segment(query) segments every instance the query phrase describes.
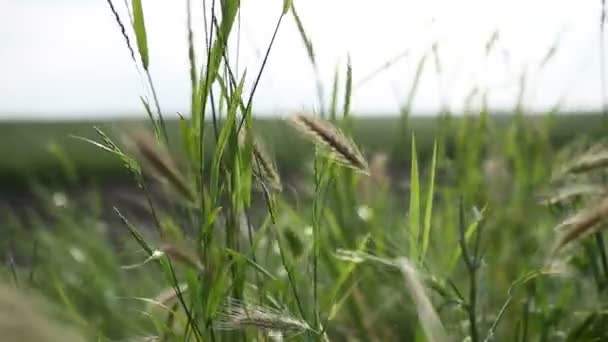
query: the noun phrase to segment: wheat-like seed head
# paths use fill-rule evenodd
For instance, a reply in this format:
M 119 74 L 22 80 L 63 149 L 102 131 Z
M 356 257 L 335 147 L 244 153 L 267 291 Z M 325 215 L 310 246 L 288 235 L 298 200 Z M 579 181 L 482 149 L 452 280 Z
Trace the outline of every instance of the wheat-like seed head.
M 273 191 L 280 192 L 282 191 L 282 186 L 280 177 L 274 162 L 272 160 L 265 145 L 260 137 L 254 134 L 252 130 L 248 129 L 249 130 L 241 130 L 239 137 L 239 141 L 243 146 L 248 139 L 250 139 L 253 149 L 253 157 L 252 166 L 255 177 L 269 189 Z
M 169 287 L 164 289 L 160 292 L 150 301 L 146 311 L 150 312 L 154 307 L 160 307 L 166 310 L 171 310 L 170 307 L 177 303 L 178 297 L 178 293 L 175 287 Z M 178 285 L 180 293 L 185 294 L 189 289 L 187 284 L 183 283 Z
M 553 249 L 553 254 L 570 242 L 580 237 L 585 236 L 597 231 L 603 227 L 598 224 L 608 219 L 608 195 L 602 199 L 600 203 L 594 207 L 585 209 L 580 211 L 573 216 L 567 219 L 555 228 L 561 232 Z
M 182 246 L 178 246 L 170 244 L 164 244 L 160 249 L 164 254 L 173 259 L 186 265 L 191 267 L 196 270 L 202 273 L 206 270 L 194 253 L 188 250 Z
M 255 328 L 263 330 L 269 333 L 279 333 L 283 336 L 293 336 L 312 330 L 306 322 L 294 317 L 293 315 L 285 311 L 274 309 L 270 307 L 246 303 L 236 299 L 230 298 L 218 314 L 214 324 L 215 328 L 221 330 L 239 330 L 247 328 Z
M 156 177 L 166 181 L 172 186 L 174 190 L 185 198 L 190 201 L 194 201 L 194 195 L 170 154 L 166 147 L 157 142 L 153 135 L 149 132 L 145 130 L 135 130 L 126 137 L 126 141 L 137 153 L 144 164 Z
M 597 153 L 589 153 L 589 152 L 585 154 L 570 165 L 566 169 L 568 173 L 581 173 L 590 171 L 602 168 L 608 166 L 608 152 L 604 151 L 600 151 Z
M 569 203 L 578 198 L 585 196 L 591 196 L 596 197 L 605 193 L 600 184 L 577 184 L 558 189 L 555 193 L 547 195 L 541 195 L 539 200 L 539 204 L 546 205 L 556 205 Z
M 291 118 L 290 123 L 302 134 L 316 145 L 322 147 L 327 150 L 332 158 L 341 164 L 356 170 L 364 174 L 369 175 L 369 168 L 367 162 L 355 143 L 336 127 L 328 121 L 319 118 L 301 114 L 297 114 Z

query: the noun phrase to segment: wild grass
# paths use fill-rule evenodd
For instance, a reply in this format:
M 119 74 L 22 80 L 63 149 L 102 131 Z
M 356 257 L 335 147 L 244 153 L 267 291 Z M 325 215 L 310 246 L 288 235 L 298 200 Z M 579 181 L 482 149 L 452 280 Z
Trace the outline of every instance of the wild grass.
M 142 1 L 108 2 L 135 63 L 150 90 L 154 109 L 141 97 L 150 117 L 150 131 L 134 131 L 124 126 L 117 136 L 98 126 L 93 137 L 74 134 L 76 140 L 126 168 L 137 187 L 132 206 L 106 202 L 94 191 L 76 200 L 59 189 L 33 188 L 44 208 L 24 212 L 5 210 L 0 248 L 8 258 L 2 274 L 6 284 L 43 293 L 77 334 L 96 341 L 244 341 L 277 340 L 334 341 L 351 340 L 374 341 L 594 341 L 607 339 L 606 292 L 608 285 L 608 261 L 602 233 L 607 211 L 603 192 L 606 182 L 604 144 L 580 138 L 563 147 L 550 140 L 552 112 L 538 125 L 525 125 L 523 103 L 515 104 L 512 116 L 499 127 L 483 106 L 478 113 L 452 121 L 446 109 L 430 137 L 412 124 L 411 108 L 428 57 L 420 56 L 411 88 L 404 91 L 405 99 L 391 145 L 367 151 L 356 134 L 357 120 L 351 117 L 353 64 L 348 63 L 343 76 L 338 67 L 328 112 L 324 108 L 324 94 L 318 76 L 319 112 L 307 114 L 292 113 L 290 123 L 279 123 L 284 135 L 271 137 L 254 119 L 255 91 L 267 63 L 272 63 L 272 49 L 283 20 L 293 17 L 314 70 L 318 70 L 313 47 L 300 17 L 289 0 L 277 8 L 276 30 L 269 40 L 263 63 L 253 77 L 237 69 L 227 43 L 239 39 L 233 28 L 238 21 L 240 1 L 205 2 L 205 46 L 196 49 L 188 3 L 188 45 L 191 105 L 189 113 L 177 115 L 179 135 L 167 130 L 169 114 L 161 111 L 151 74 Z M 286 172 L 274 156 L 295 153 L 284 139 L 300 132 L 306 143 L 298 172 Z M 133 17 L 122 19 L 116 7 L 126 5 Z M 432 52 L 439 73 L 440 63 L 437 45 Z M 37 316 L 31 327 L 46 329 Z M 553 228 L 562 221 L 566 227 L 557 232 Z

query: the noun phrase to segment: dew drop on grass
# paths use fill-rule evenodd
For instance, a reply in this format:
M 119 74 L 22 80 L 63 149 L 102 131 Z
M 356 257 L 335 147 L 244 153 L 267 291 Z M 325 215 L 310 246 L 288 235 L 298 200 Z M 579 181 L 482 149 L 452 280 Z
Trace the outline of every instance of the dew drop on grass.
M 53 204 L 57 207 L 62 208 L 66 206 L 67 204 L 67 199 L 66 195 L 62 192 L 55 192 L 54 194 L 53 192 L 52 198 Z
M 76 247 L 72 246 L 69 250 L 69 252 L 72 257 L 76 262 L 83 263 L 86 261 L 86 256 L 82 250 Z
M 362 205 L 358 207 L 357 212 L 358 215 L 363 221 L 368 222 L 373 218 L 373 212 L 371 208 L 365 205 Z

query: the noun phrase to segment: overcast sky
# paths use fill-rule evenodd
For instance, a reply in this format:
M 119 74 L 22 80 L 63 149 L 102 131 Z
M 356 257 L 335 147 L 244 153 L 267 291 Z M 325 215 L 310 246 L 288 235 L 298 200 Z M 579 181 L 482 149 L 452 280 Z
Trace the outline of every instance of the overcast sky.
M 497 109 L 508 109 L 514 105 L 522 73 L 526 70 L 525 104 L 532 109 L 540 110 L 552 107 L 560 101 L 565 109 L 598 109 L 601 104 L 599 37 L 600 0 L 375 0 L 294 0 L 313 43 L 325 88 L 328 93 L 337 66 L 343 80 L 347 55 L 351 56 L 355 89 L 353 96 L 353 110 L 359 114 L 396 113 L 407 96 L 418 62 L 436 44 L 442 71 L 438 74 L 432 57 L 426 64 L 413 110 L 432 114 L 444 105 L 458 111 L 474 88 L 488 91 L 490 105 Z M 133 115 L 143 114 L 139 99 L 144 90 L 105 0 L 0 0 L 0 117 L 54 118 L 59 116 L 79 118 L 123 113 Z M 149 40 L 151 72 L 159 91 L 161 104 L 166 112 L 187 111 L 190 96 L 186 39 L 185 0 L 143 0 Z M 283 22 L 260 85 L 254 105 L 258 113 L 282 115 L 289 111 L 318 108 L 313 72 L 292 17 L 288 15 Z M 282 8 L 282 0 L 242 0 L 241 43 L 239 53 L 239 71 L 248 70 L 248 79 L 252 80 L 261 63 L 260 51 L 264 51 Z M 365 83 L 359 82 L 384 63 L 404 51 L 405 56 L 391 68 Z M 202 47 L 202 8 L 199 3 L 194 9 L 198 44 Z M 486 56 L 486 45 L 495 32 L 499 34 L 491 53 Z M 553 46 L 556 54 L 546 63 L 541 63 Z M 124 8 L 124 0 L 113 0 L 117 8 Z M 200 62 L 204 56 L 200 49 L 197 54 Z

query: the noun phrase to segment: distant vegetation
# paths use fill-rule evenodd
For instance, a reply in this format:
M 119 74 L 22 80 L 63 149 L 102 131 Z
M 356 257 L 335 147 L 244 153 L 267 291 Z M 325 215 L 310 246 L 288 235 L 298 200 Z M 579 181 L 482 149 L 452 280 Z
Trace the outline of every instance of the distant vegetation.
M 9 188 L 25 189 L 32 181 L 39 181 L 45 184 L 65 185 L 74 182 L 96 180 L 102 183 L 129 178 L 118 158 L 105 154 L 101 154 L 92 146 L 83 144 L 72 136 L 95 137 L 94 126 L 100 127 L 110 136 L 118 139 L 132 129 L 149 126 L 147 121 L 130 119 L 90 122 L 69 121 L 33 122 L 26 121 L 0 122 L 0 154 L 5 157 L 0 161 L 0 184 Z M 372 154 L 379 151 L 389 154 L 391 164 L 406 169 L 410 157 L 409 136 L 403 136 L 398 112 L 393 117 L 360 115 L 352 119 L 353 136 L 367 154 Z M 525 116 L 523 120 L 530 129 L 547 126 L 551 141 L 556 147 L 563 146 L 573 139 L 583 136 L 591 137 L 601 137 L 606 121 L 600 113 L 561 113 L 548 117 L 544 115 Z M 272 148 L 281 173 L 289 174 L 300 170 L 303 162 L 312 156 L 312 151 L 299 139 L 288 130 L 284 120 L 279 118 L 254 119 L 256 128 Z M 430 157 L 433 141 L 441 127 L 441 118 L 430 116 L 413 116 L 407 122 L 406 132 L 416 132 L 420 157 L 425 160 Z M 488 117 L 493 134 L 504 135 L 512 119 L 512 114 L 500 113 Z M 460 114 L 451 117 L 451 123 L 445 126 L 447 139 L 453 139 L 463 118 Z M 167 120 L 168 131 L 173 141 L 180 141 L 177 120 Z M 211 151 L 215 145 L 210 135 L 206 134 L 208 141 L 206 148 Z M 174 143 L 171 150 L 180 155 L 184 155 L 178 146 Z M 206 130 L 211 131 L 211 124 L 207 124 Z

